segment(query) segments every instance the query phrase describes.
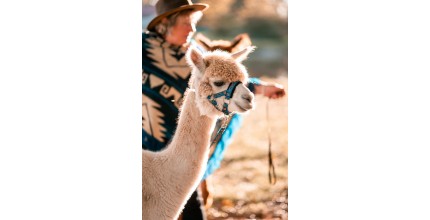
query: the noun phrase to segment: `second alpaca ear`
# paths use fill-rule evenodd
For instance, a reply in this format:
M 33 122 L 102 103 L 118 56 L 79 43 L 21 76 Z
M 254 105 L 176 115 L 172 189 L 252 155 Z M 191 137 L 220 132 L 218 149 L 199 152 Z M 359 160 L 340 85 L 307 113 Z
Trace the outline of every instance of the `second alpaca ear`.
M 236 61 L 241 62 L 247 58 L 250 52 L 251 53 L 256 47 L 254 46 L 250 46 L 246 47 L 246 48 L 231 55 Z
M 195 67 L 201 72 L 203 72 L 205 69 L 205 62 L 202 53 L 192 46 L 190 46 L 188 50 L 186 55 L 186 59 L 188 63 L 191 67 Z

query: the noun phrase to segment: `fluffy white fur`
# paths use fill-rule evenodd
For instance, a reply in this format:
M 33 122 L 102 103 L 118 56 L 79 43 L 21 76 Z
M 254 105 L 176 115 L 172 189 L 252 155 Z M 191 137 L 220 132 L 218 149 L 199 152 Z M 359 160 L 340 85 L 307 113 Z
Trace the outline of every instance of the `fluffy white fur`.
M 208 158 L 210 139 L 217 118 L 224 115 L 207 101 L 207 96 L 226 89 L 229 83 L 238 80 L 246 83 L 248 76 L 245 68 L 241 63 L 254 48 L 249 47 L 232 55 L 226 52 L 217 51 L 204 54 L 199 53 L 196 49 L 190 48 L 187 54 L 187 60 L 192 68 L 192 78 L 190 82 L 190 87 L 187 91 L 181 108 L 176 132 L 170 144 L 161 152 L 142 151 L 142 220 L 170 220 L 177 219 L 186 202 L 198 185 L 203 175 Z M 229 111 L 242 113 L 254 108 L 253 95 L 243 84 L 239 84 L 234 93 L 229 105 Z M 225 86 L 214 86 L 215 81 L 225 81 Z M 216 100 L 221 105 L 225 100 L 221 97 Z

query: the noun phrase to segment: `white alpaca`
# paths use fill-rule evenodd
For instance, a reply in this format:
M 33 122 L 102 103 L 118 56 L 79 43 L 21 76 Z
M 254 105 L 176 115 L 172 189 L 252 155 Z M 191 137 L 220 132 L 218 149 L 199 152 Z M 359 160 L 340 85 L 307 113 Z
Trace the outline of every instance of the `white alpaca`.
M 170 220 L 177 219 L 186 202 L 198 185 L 203 175 L 208 158 L 210 141 L 210 136 L 213 130 L 216 120 L 225 114 L 221 111 L 224 103 L 229 104 L 225 113 L 234 112 L 243 113 L 253 108 L 253 95 L 243 83 L 247 83 L 248 75 L 245 68 L 241 63 L 254 48 L 250 47 L 233 54 L 221 51 L 209 52 L 203 55 L 193 48 L 188 49 L 187 60 L 192 69 L 192 75 L 190 81 L 190 87 L 185 94 L 179 117 L 177 129 L 170 144 L 161 152 L 142 151 L 142 186 L 142 220 Z M 215 100 L 216 104 L 208 100 L 208 96 L 222 92 L 233 90 L 233 95 L 230 100 L 223 96 L 211 99 Z M 232 89 L 233 82 L 242 82 Z

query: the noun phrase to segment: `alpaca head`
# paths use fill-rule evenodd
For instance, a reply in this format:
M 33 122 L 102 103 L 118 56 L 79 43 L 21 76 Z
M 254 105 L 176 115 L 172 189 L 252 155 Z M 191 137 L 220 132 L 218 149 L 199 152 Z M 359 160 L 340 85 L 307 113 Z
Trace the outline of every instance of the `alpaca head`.
M 246 87 L 248 80 L 248 74 L 245 67 L 240 63 L 246 59 L 249 53 L 253 51 L 254 47 L 248 47 L 242 50 L 232 54 L 224 51 L 218 51 L 208 52 L 203 54 L 193 47 L 190 47 L 186 57 L 189 64 L 192 68 L 192 76 L 190 80 L 190 88 L 196 90 L 196 102 L 201 114 L 202 115 L 215 116 L 219 117 L 224 114 L 228 114 L 233 112 L 242 113 L 246 112 L 254 107 L 254 96 L 250 90 Z

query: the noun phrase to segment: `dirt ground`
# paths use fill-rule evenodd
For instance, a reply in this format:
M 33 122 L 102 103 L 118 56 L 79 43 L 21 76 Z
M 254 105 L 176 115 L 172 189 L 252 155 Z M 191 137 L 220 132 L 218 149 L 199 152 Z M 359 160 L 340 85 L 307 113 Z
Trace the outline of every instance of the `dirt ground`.
M 224 159 L 221 164 L 221 168 L 212 175 L 212 182 L 214 201 L 212 207 L 207 210 L 209 220 L 232 219 L 288 219 L 288 118 L 287 114 L 288 110 L 288 92 L 286 97 L 279 100 L 269 100 L 263 97 L 256 97 L 257 108 L 246 115 L 242 127 L 227 150 Z M 277 178 L 276 184 L 272 185 L 269 182 L 268 171 L 268 161 L 269 127 L 271 131 L 272 152 Z M 275 78 L 267 78 L 262 80 L 269 81 L 275 81 L 282 84 L 287 88 L 287 76 Z M 268 104 L 268 120 L 267 117 L 267 102 Z

